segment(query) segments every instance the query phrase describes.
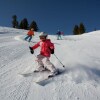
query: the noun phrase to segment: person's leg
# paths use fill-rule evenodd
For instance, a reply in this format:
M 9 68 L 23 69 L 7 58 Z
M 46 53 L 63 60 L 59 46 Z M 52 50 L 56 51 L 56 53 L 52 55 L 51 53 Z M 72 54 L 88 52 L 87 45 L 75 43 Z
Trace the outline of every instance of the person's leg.
M 54 65 L 50 62 L 49 57 L 46 57 L 46 63 L 45 61 L 46 67 L 49 71 L 50 69 L 51 75 L 56 75 L 58 70 L 56 69 Z
M 31 41 L 32 37 L 33 36 L 29 36 L 29 43 Z
M 60 35 L 58 35 L 58 40 L 60 40 Z
M 57 40 L 59 40 L 59 35 L 57 35 Z
M 62 39 L 61 34 L 60 36 L 59 36 L 62 41 Z
M 28 34 L 24 39 L 25 40 L 27 40 L 29 38 Z
M 37 54 L 37 60 L 36 60 L 38 63 L 36 70 L 37 71 L 41 71 L 45 70 L 44 65 L 42 59 L 43 61 L 44 56 L 43 56 L 39 54 L 38 56 Z

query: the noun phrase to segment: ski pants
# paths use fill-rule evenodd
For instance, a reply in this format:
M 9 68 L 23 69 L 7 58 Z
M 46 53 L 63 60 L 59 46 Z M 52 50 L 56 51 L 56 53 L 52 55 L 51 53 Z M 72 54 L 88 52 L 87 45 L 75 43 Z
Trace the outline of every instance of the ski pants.
M 57 40 L 62 40 L 62 39 L 61 35 L 58 35 L 57 38 Z
M 30 42 L 32 38 L 33 37 L 28 35 L 25 37 L 25 39 L 26 41 L 29 37 L 29 42 Z
M 48 69 L 50 72 L 54 73 L 54 72 L 56 72 L 56 69 L 55 66 L 52 64 L 49 59 L 50 57 L 46 57 L 42 55 L 41 54 L 37 55 L 37 60 L 36 61 L 38 62 L 38 66 L 37 66 L 37 69 L 38 71 L 43 71 L 44 69 Z M 43 62 L 43 60 L 45 61 Z M 45 64 L 45 67 L 44 64 Z M 45 62 L 45 63 L 44 63 Z

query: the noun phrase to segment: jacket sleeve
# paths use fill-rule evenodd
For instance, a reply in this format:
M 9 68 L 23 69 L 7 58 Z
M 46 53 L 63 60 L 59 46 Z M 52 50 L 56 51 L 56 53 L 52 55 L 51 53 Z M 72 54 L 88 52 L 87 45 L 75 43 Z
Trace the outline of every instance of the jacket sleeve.
M 34 35 L 34 30 L 32 33 L 33 37 Z
M 33 46 L 32 49 L 35 49 L 39 47 L 40 46 L 40 42 L 39 42 Z
M 51 43 L 50 41 L 50 49 L 54 49 L 54 43 Z
M 54 54 L 54 44 L 52 43 L 50 43 L 50 47 L 49 47 L 51 54 Z

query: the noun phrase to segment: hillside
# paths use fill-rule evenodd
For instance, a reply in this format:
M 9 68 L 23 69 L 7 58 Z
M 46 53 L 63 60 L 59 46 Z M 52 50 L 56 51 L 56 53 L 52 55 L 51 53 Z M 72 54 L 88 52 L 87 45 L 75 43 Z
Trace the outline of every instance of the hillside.
M 19 29 L 15 29 L 6 27 L 0 27 L 0 100 L 100 100 L 100 31 L 96 31 L 77 36 L 70 35 L 68 36 L 63 36 L 63 40 L 56 40 L 56 36 L 54 35 L 49 35 L 48 38 L 50 38 L 54 44 L 55 46 L 55 54 L 65 66 L 65 68 L 63 68 L 61 64 L 53 54 L 51 57 L 51 62 L 58 68 L 65 71 L 64 72 L 64 73 L 56 77 L 52 80 L 52 79 L 47 82 L 44 86 L 38 84 L 34 82 L 34 77 L 32 76 L 26 77 L 22 77 L 18 74 L 21 73 L 32 73 L 34 70 L 37 64 L 35 60 L 36 59 L 35 55 L 39 54 L 39 48 L 35 50 L 35 54 L 34 55 L 30 54 L 29 50 L 29 46 L 33 45 L 39 41 L 39 37 L 38 39 L 39 33 L 35 31 L 35 36 L 33 37 L 32 42 L 28 43 L 28 42 L 23 40 L 27 33 L 27 31 Z

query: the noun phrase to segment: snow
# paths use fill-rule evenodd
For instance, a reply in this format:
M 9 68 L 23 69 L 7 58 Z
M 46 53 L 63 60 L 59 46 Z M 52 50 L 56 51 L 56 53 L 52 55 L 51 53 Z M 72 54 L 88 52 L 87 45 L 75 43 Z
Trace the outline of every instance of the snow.
M 27 33 L 27 30 L 15 29 L 7 27 L 0 27 L 0 100 L 100 100 L 100 30 L 91 32 L 90 33 L 86 33 L 82 35 L 73 35 L 63 36 L 63 40 L 56 40 L 56 36 L 54 35 L 49 35 L 48 38 L 50 38 L 55 45 L 55 54 L 59 59 L 65 66 L 65 68 L 63 68 L 63 66 L 53 54 L 51 57 L 51 61 L 56 67 L 60 69 L 65 70 L 65 72 L 52 80 L 49 80 L 49 82 L 43 86 L 38 84 L 34 82 L 34 80 L 33 76 L 27 77 L 22 77 L 18 74 L 28 72 L 32 73 L 35 68 L 37 64 L 35 60 L 36 59 L 36 55 L 39 54 L 39 48 L 35 50 L 35 55 L 30 54 L 29 50 L 29 46 L 31 46 L 38 42 L 39 40 L 38 35 L 39 37 L 39 32 L 35 32 L 35 36 L 33 37 L 32 42 L 28 43 L 28 42 L 23 40 Z

